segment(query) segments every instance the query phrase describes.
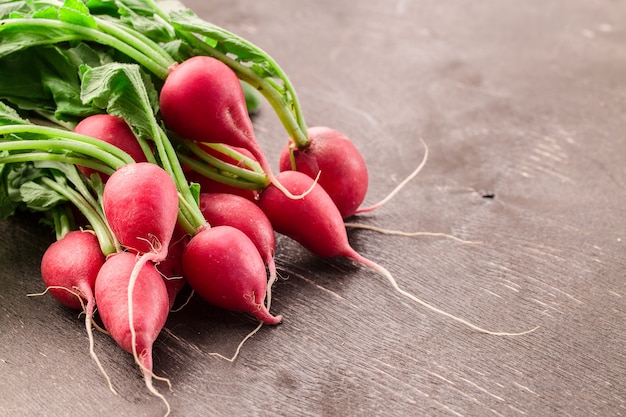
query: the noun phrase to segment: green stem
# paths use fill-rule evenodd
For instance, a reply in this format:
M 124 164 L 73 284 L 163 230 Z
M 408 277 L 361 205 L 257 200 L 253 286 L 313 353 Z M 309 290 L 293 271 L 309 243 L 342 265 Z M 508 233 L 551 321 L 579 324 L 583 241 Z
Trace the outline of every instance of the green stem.
M 257 172 L 261 174 L 266 175 L 262 168 L 260 164 L 255 160 L 243 154 L 232 148 L 220 143 L 208 143 L 204 142 L 203 145 L 212 149 L 234 160 L 238 161 L 253 171 Z
M 156 63 L 166 68 L 168 68 L 176 62 L 170 55 L 166 53 L 164 49 L 144 35 L 123 25 L 113 23 L 100 18 L 96 18 L 99 29 L 108 34 L 131 46 L 141 53 L 145 54 L 149 58 Z
M 118 168 L 120 166 L 134 161 L 128 154 L 117 147 L 101 140 L 85 135 L 80 134 L 57 128 L 39 125 L 29 124 L 16 124 L 10 125 L 0 126 L 0 135 L 19 134 L 27 133 L 44 135 L 52 138 L 62 138 L 78 146 L 81 142 L 92 147 L 84 149 L 91 149 L 96 148 L 101 150 L 108 154 L 109 158 L 100 159 L 100 161 L 114 168 Z M 59 139 L 43 141 L 54 148 L 55 142 L 58 144 Z M 0 146 L 4 144 L 13 142 L 6 141 L 0 142 Z M 35 140 L 24 140 L 27 142 L 35 142 Z M 49 149 L 44 147 L 43 149 Z
M 0 164 L 9 163 L 14 163 L 40 161 L 54 161 L 83 166 L 99 171 L 106 175 L 110 175 L 116 170 L 92 159 L 86 158 L 74 157 L 62 154 L 58 154 L 46 152 L 39 152 L 33 151 L 22 153 L 12 154 L 4 156 L 0 156 Z
M 31 18 L 0 19 L 0 34 L 6 30 L 32 31 L 36 29 L 39 31 L 49 31 L 52 35 L 40 37 L 38 40 L 31 41 L 28 46 L 48 44 L 53 44 L 68 41 L 85 40 L 109 46 L 123 53 L 142 65 L 161 79 L 165 79 L 168 74 L 169 66 L 154 60 L 154 56 L 149 56 L 121 40 L 100 30 L 52 19 Z
M 255 190 L 262 190 L 267 186 L 257 182 L 253 182 L 242 180 L 236 177 L 231 177 L 219 172 L 216 168 L 183 154 L 178 154 L 178 157 L 182 163 L 195 171 L 199 174 L 211 179 L 227 185 L 242 189 Z
M 107 152 L 99 148 L 89 144 L 70 140 L 58 139 L 42 140 L 22 140 L 6 142 L 0 142 L 0 151 L 24 151 L 41 150 L 53 152 L 66 153 L 69 151 L 76 152 L 96 159 L 115 169 L 126 164 L 126 162 L 114 158 Z
M 262 188 L 268 185 L 269 181 L 267 175 L 263 171 L 257 172 L 227 163 L 218 158 L 207 153 L 195 142 L 189 140 L 185 140 L 184 143 L 187 148 L 195 155 L 219 171 L 231 174 L 244 180 L 257 184 Z
M 95 209 L 89 205 L 82 195 L 66 186 L 61 185 L 58 182 L 46 177 L 39 178 L 42 183 L 65 197 L 78 208 L 80 212 L 84 215 L 96 234 L 98 238 L 103 254 L 107 255 L 120 251 L 119 245 L 111 233 L 109 227 Z
M 53 207 L 51 211 L 55 232 L 56 240 L 60 240 L 70 231 L 74 229 L 73 215 L 70 208 L 69 204 L 64 204 Z
M 196 200 L 191 191 L 181 165 L 174 148 L 164 131 L 156 126 L 156 134 L 154 138 L 155 143 L 162 167 L 168 172 L 174 181 L 181 196 L 178 200 L 183 200 L 186 204 L 187 210 L 183 213 L 187 219 L 186 223 L 192 226 L 194 235 L 199 228 L 206 224 L 206 220 L 200 210 Z

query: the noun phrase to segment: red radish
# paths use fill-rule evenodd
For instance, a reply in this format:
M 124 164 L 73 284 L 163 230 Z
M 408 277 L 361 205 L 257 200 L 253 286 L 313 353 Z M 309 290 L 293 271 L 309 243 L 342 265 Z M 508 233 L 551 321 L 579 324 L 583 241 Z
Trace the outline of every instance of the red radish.
M 105 261 L 105 257 L 101 250 L 100 245 L 95 233 L 88 231 L 77 230 L 69 232 L 60 239 L 50 245 L 44 253 L 41 262 L 41 272 L 42 278 L 49 292 L 62 304 L 71 309 L 84 310 L 85 314 L 85 324 L 89 340 L 90 353 L 108 382 L 110 387 L 114 392 L 109 379 L 95 353 L 92 329 L 92 321 L 95 304 L 94 293 L 96 278 L 100 269 Z
M 272 316 L 263 303 L 266 295 L 267 283 L 265 266 L 262 258 L 251 239 L 243 232 L 231 226 L 224 225 L 204 229 L 195 235 L 186 246 L 183 255 L 183 269 L 184 277 L 190 285 L 202 298 L 219 307 L 230 310 L 250 313 L 266 324 L 277 324 L 282 320 L 282 316 Z
M 197 142 L 220 143 L 248 150 L 259 163 L 272 183 L 292 198 L 296 198 L 276 182 L 269 163 L 256 138 L 252 123 L 247 110 L 244 93 L 240 82 L 235 72 L 222 62 L 212 57 L 204 56 L 194 56 L 172 67 L 160 92 L 159 101 L 161 114 L 166 125 L 180 136 Z
M 131 129 L 124 119 L 107 114 L 96 114 L 85 118 L 78 123 L 74 129 L 74 132 L 93 137 L 116 146 L 130 155 L 135 162 L 147 162 L 145 154 Z M 87 167 L 78 166 L 79 170 L 88 177 L 93 173 L 97 171 Z M 106 178 L 104 174 L 98 173 L 105 182 Z
M 489 331 L 479 327 L 429 304 L 400 288 L 391 274 L 383 267 L 359 254 L 350 246 L 341 214 L 331 198 L 319 184 L 314 184 L 314 180 L 307 175 L 297 171 L 283 171 L 277 175 L 277 179 L 293 193 L 300 193 L 313 187 L 311 191 L 303 198 L 296 200 L 287 198 L 282 192 L 271 185 L 262 192 L 259 202 L 259 206 L 269 218 L 276 232 L 290 237 L 318 256 L 327 257 L 347 257 L 373 270 L 387 278 L 395 290 L 414 301 L 429 309 L 466 325 L 481 332 L 500 335 L 514 335 L 526 333 L 506 333 Z
M 269 270 L 269 278 L 267 288 L 267 299 L 268 305 L 271 297 L 270 293 L 271 288 L 276 278 L 276 268 L 274 259 L 275 249 L 275 236 L 273 228 L 265 213 L 254 203 L 243 197 L 236 195 L 224 193 L 201 193 L 199 205 L 201 211 L 208 223 L 212 226 L 229 225 L 242 231 L 252 240 Z
M 140 253 L 152 253 L 150 260 L 157 262 L 164 260 L 167 254 L 168 247 L 177 221 L 178 211 L 178 192 L 174 181 L 166 171 L 157 165 L 145 162 L 140 162 L 126 165 L 117 170 L 106 182 L 103 193 L 103 207 L 106 218 L 112 231 L 122 246 L 129 250 Z
M 80 310 L 84 308 L 91 309 L 85 313 L 90 316 L 94 306 L 93 290 L 97 274 L 105 259 L 95 233 L 89 231 L 75 230 L 67 233 L 64 237 L 50 245 L 43 255 L 41 262 L 41 270 L 42 278 L 47 287 L 51 287 L 49 291 L 57 300 L 68 308 Z
M 368 187 L 368 174 L 366 164 L 357 148 L 346 136 L 335 130 L 327 127 L 318 126 L 307 129 L 310 141 L 306 147 L 297 148 L 291 140 L 283 149 L 280 156 L 280 171 L 294 170 L 305 173 L 312 178 L 317 178 L 320 185 L 324 188 L 336 205 L 344 219 L 354 215 L 374 211 L 389 201 L 411 180 L 419 173 L 424 166 L 428 157 L 428 146 L 420 139 L 425 150 L 423 158 L 419 165 L 383 199 L 373 205 L 365 207 L 361 205 L 365 198 Z
M 153 371 L 153 360 L 152 351 L 153 345 L 166 321 L 169 309 L 168 293 L 164 281 L 152 263 L 144 263 L 138 273 L 133 288 L 129 284 L 137 261 L 136 255 L 128 252 L 120 252 L 109 256 L 97 275 L 95 287 L 95 295 L 101 320 L 111 336 L 121 348 L 133 355 L 142 372 L 146 385 L 150 391 L 164 401 L 169 411 L 169 405 L 163 396 L 152 385 Z
M 280 171 L 294 170 L 304 173 L 313 178 L 319 177 L 318 182 L 330 196 L 339 210 L 343 218 L 351 217 L 357 210 L 365 198 L 368 187 L 368 174 L 365 162 L 359 151 L 350 139 L 336 130 L 326 127 L 308 127 L 309 145 L 303 148 L 296 148 L 292 141 L 283 148 L 280 158 Z
M 172 178 L 163 168 L 149 162 L 140 162 L 125 165 L 112 174 L 104 186 L 102 201 L 104 213 L 111 229 L 121 245 L 137 254 L 126 252 L 114 255 L 106 261 L 103 270 L 114 259 L 119 259 L 111 263 L 105 271 L 99 273 L 96 283 L 96 298 L 102 315 L 101 301 L 98 297 L 98 286 L 102 276 L 115 276 L 110 279 L 117 293 L 122 292 L 121 286 L 125 286 L 126 295 L 118 300 L 108 302 L 112 305 L 116 302 L 121 305 L 108 308 L 122 311 L 121 304 L 126 303 L 124 313 L 108 312 L 115 317 L 111 323 L 120 326 L 119 330 L 109 331 L 118 333 L 114 338 L 126 351 L 130 346 L 137 362 L 142 366 L 148 388 L 165 402 L 169 408 L 166 400 L 153 388 L 150 377 L 152 364 L 151 349 L 146 352 L 150 340 L 150 345 L 162 327 L 169 309 L 169 296 L 163 279 L 151 263 L 165 261 L 177 221 L 179 208 L 177 187 Z M 139 284 L 140 279 L 154 281 L 154 278 L 142 278 L 142 274 L 157 275 L 159 284 L 152 284 L 163 289 L 163 294 L 153 294 L 156 299 L 143 298 L 142 289 L 146 284 Z M 136 333 L 133 312 L 137 303 L 137 311 L 149 311 L 150 307 L 142 305 L 154 301 L 155 316 L 151 319 L 148 314 L 142 312 L 137 323 L 142 334 L 139 344 L 139 350 L 134 342 Z M 100 297 L 109 297 L 103 293 L 107 283 L 101 285 Z M 127 340 L 129 333 L 134 341 L 129 345 Z M 150 327 L 144 330 L 146 320 L 150 321 Z M 163 297 L 165 312 L 160 311 Z M 137 355 L 137 350 L 141 351 L 141 357 Z M 136 293 L 142 294 L 135 298 Z

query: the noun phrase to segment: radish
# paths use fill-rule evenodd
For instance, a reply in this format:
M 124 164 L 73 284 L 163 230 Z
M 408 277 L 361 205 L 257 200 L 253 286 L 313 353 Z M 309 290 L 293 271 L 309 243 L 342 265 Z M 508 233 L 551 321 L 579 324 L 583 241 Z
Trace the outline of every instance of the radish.
M 107 301 L 110 309 L 117 311 L 104 312 L 115 317 L 108 323 L 119 327 L 113 337 L 126 350 L 131 349 L 137 363 L 142 367 L 148 388 L 153 393 L 163 399 L 169 409 L 169 405 L 162 395 L 152 387 L 151 376 L 152 359 L 151 354 L 151 344 L 163 325 L 170 305 L 169 296 L 163 279 L 152 263 L 164 261 L 167 256 L 179 213 L 178 192 L 175 182 L 167 171 L 157 165 L 146 162 L 139 162 L 125 165 L 112 174 L 105 184 L 102 199 L 104 213 L 112 231 L 122 246 L 135 253 L 123 252 L 110 257 L 103 267 L 106 272 L 100 271 L 96 284 L 96 298 L 100 307 L 100 297 L 109 297 L 105 294 L 107 283 L 102 284 L 98 292 L 99 281 L 105 281 L 101 277 L 111 276 L 112 286 L 120 298 Z M 147 284 L 138 284 L 143 274 L 157 276 L 158 282 L 153 294 L 148 291 L 145 299 L 143 292 Z M 135 321 L 133 315 L 135 308 L 141 312 L 140 320 Z M 135 343 L 136 333 L 141 333 L 138 347 Z M 151 307 L 144 304 L 155 303 L 153 312 L 149 313 Z M 125 296 L 119 295 L 124 285 Z M 161 304 L 165 304 L 165 313 L 161 309 Z M 142 278 L 153 282 L 155 278 Z M 132 339 L 132 343 L 128 343 L 128 334 Z M 140 326 L 136 331 L 135 324 Z M 148 314 L 156 314 L 152 318 Z
M 267 285 L 266 272 L 263 259 L 251 239 L 243 232 L 235 227 L 224 225 L 204 229 L 191 238 L 183 253 L 183 275 L 192 288 L 203 298 L 212 304 L 225 309 L 250 313 L 266 324 L 277 324 L 282 320 L 282 316 L 272 316 L 263 303 L 266 295 Z
M 291 238 L 318 256 L 327 257 L 346 257 L 367 267 L 387 278 L 395 290 L 414 301 L 429 309 L 466 325 L 475 330 L 486 333 L 500 335 L 517 335 L 526 333 L 508 333 L 488 331 L 429 304 L 400 288 L 391 274 L 383 267 L 359 254 L 350 246 L 341 214 L 331 198 L 319 184 L 314 184 L 314 180 L 307 175 L 297 171 L 284 171 L 277 174 L 277 179 L 293 193 L 299 193 L 312 188 L 304 198 L 296 200 L 287 198 L 282 192 L 271 185 L 263 191 L 260 197 L 259 206 L 266 214 L 273 226 L 275 231 Z
M 368 174 L 365 161 L 352 141 L 336 130 L 324 126 L 308 127 L 309 145 L 298 149 L 293 142 L 288 143 L 281 152 L 279 165 L 280 171 L 295 170 L 306 174 L 312 178 L 316 178 L 319 172 L 318 182 L 330 196 L 339 210 L 343 218 L 352 216 L 364 200 L 368 187 Z
M 166 321 L 169 309 L 169 302 L 167 290 L 164 281 L 152 263 L 148 262 L 143 264 L 136 278 L 133 292 L 129 291 L 131 278 L 137 262 L 136 255 L 129 252 L 120 252 L 109 256 L 97 275 L 95 286 L 95 296 L 97 301 L 99 314 L 104 326 L 115 341 L 123 350 L 133 354 L 136 362 L 140 367 L 149 391 L 163 400 L 167 407 L 167 411 L 169 415 L 169 405 L 163 396 L 152 385 L 153 371 L 152 347 Z
M 271 183 L 293 198 L 298 198 L 292 195 L 276 181 L 268 161 L 255 136 L 252 122 L 247 111 L 244 94 L 238 77 L 232 69 L 218 59 L 207 56 L 194 56 L 181 63 L 172 66 L 160 92 L 159 101 L 161 114 L 166 125 L 182 137 L 198 142 L 220 143 L 248 150 L 261 166 Z
M 356 214 L 371 212 L 385 204 L 390 200 L 412 179 L 419 173 L 425 164 L 428 156 L 428 148 L 423 140 L 419 139 L 425 148 L 424 157 L 418 166 L 382 200 L 370 206 L 362 207 L 368 188 L 368 174 L 365 162 L 359 151 L 350 139 L 341 133 L 328 127 L 317 126 L 308 128 L 309 142 L 305 145 L 298 147 L 293 141 L 289 141 L 281 152 L 279 165 L 280 171 L 295 170 L 306 174 L 312 178 L 316 178 L 319 183 L 329 195 L 339 210 L 344 219 Z
M 125 248 L 134 252 L 150 254 L 150 261 L 157 262 L 164 260 L 167 254 L 169 244 L 176 224 L 178 213 L 178 192 L 175 184 L 170 175 L 162 168 L 157 165 L 146 162 L 128 164 L 117 170 L 106 182 L 103 193 L 103 209 L 111 230 Z
M 44 253 L 41 260 L 41 274 L 48 291 L 62 304 L 68 308 L 85 311 L 85 325 L 89 340 L 90 354 L 105 377 L 111 390 L 115 392 L 108 377 L 94 351 L 94 342 L 92 328 L 92 322 L 95 305 L 95 299 L 94 294 L 96 278 L 100 269 L 105 261 L 105 257 L 101 250 L 98 239 L 92 231 L 75 230 L 67 233 L 60 239 L 50 245 Z
M 271 288 L 276 278 L 276 268 L 274 258 L 276 244 L 274 230 L 269 220 L 265 214 L 255 203 L 241 196 L 225 193 L 201 193 L 199 207 L 205 218 L 211 226 L 229 225 L 242 231 L 252 240 L 269 270 L 269 278 L 267 288 L 267 305 L 271 302 Z
M 74 129 L 74 132 L 93 137 L 116 146 L 130 155 L 135 162 L 146 162 L 147 158 L 136 137 L 124 119 L 107 114 L 96 114 L 87 117 L 80 121 Z M 78 166 L 78 168 L 83 174 L 89 178 L 91 174 L 97 172 L 89 167 Z M 104 174 L 98 173 L 102 178 L 106 181 Z

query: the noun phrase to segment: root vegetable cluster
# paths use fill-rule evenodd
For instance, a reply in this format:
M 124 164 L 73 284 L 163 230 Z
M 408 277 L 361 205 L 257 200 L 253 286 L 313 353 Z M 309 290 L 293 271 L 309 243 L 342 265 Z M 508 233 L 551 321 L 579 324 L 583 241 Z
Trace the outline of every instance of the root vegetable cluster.
M 381 206 L 362 207 L 368 188 L 368 172 L 363 158 L 350 138 L 329 127 L 307 127 L 292 83 L 271 56 L 251 42 L 199 18 L 190 10 L 147 0 L 140 9 L 134 1 L 50 0 L 4 2 L 0 18 L 0 182 L 0 214 L 6 219 L 18 211 L 40 212 L 54 228 L 56 239 L 42 257 L 41 273 L 46 290 L 64 305 L 84 311 L 92 356 L 106 376 L 93 350 L 94 312 L 106 331 L 123 350 L 133 355 L 150 392 L 162 399 L 169 415 L 168 400 L 153 384 L 152 351 L 178 293 L 188 284 L 198 296 L 218 307 L 252 315 L 263 325 L 277 325 L 284 316 L 271 311 L 271 289 L 276 280 L 275 232 L 288 236 L 319 257 L 347 257 L 379 273 L 403 296 L 481 332 L 510 335 L 486 330 L 445 312 L 399 288 L 389 271 L 355 251 L 348 242 L 345 219 Z M 262 97 L 284 126 L 287 139 L 275 174 L 257 139 L 250 115 Z

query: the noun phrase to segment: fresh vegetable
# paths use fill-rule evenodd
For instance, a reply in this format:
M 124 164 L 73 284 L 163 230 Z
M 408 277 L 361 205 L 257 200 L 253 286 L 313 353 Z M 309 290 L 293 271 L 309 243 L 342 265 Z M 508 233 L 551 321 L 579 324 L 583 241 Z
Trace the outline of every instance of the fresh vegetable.
M 330 196 L 344 218 L 352 216 L 357 210 L 365 198 L 368 188 L 368 174 L 366 164 L 361 154 L 351 140 L 336 130 L 321 126 L 317 126 L 308 128 L 308 133 L 310 141 L 306 146 L 299 147 L 291 140 L 282 150 L 279 163 L 281 171 L 294 170 L 304 173 L 313 178 L 319 177 L 318 182 Z
M 85 310 L 86 317 L 90 328 L 95 302 L 93 294 L 96 276 L 105 259 L 101 251 L 97 238 L 93 232 L 77 230 L 68 233 L 60 239 L 51 244 L 43 254 L 41 262 L 41 270 L 42 278 L 50 294 L 66 307 L 78 310 Z
M 271 297 L 271 288 L 276 278 L 276 267 L 274 258 L 276 242 L 273 226 L 263 211 L 253 202 L 243 197 L 234 194 L 222 193 L 201 193 L 199 207 L 204 216 L 212 226 L 229 225 L 242 231 L 251 239 L 268 268 L 269 274 L 267 293 L 268 304 Z
M 368 186 L 368 170 L 355 145 L 345 135 L 326 127 L 307 128 L 293 85 L 272 57 L 251 42 L 203 20 L 184 7 L 165 2 L 125 0 L 5 1 L 0 9 L 0 180 L 0 215 L 5 219 L 20 209 L 42 212 L 53 219 L 61 246 L 66 205 L 76 207 L 93 233 L 83 232 L 97 242 L 100 266 L 95 283 L 95 299 L 104 325 L 121 348 L 132 353 L 150 391 L 169 404 L 153 385 L 152 347 L 182 286 L 187 284 L 204 299 L 222 308 L 248 313 L 259 319 L 258 326 L 244 341 L 265 324 L 279 324 L 283 316 L 270 313 L 271 289 L 277 275 L 274 257 L 276 249 L 275 231 L 289 236 L 322 257 L 347 257 L 379 273 L 402 295 L 479 331 L 490 332 L 441 310 L 402 290 L 386 269 L 356 252 L 348 243 L 345 218 L 379 208 L 422 168 L 426 159 L 384 200 L 367 208 L 362 206 Z M 256 137 L 250 115 L 258 105 L 248 99 L 265 97 L 289 134 L 289 143 L 281 155 L 279 175 L 274 175 Z M 88 311 L 86 325 L 90 333 L 93 302 L 85 285 L 59 279 L 46 285 L 68 305 Z M 53 123 L 56 127 L 39 126 L 24 117 Z M 55 276 L 42 263 L 42 277 Z
M 161 114 L 167 126 L 183 137 L 198 142 L 215 142 L 246 149 L 258 162 L 272 183 L 292 198 L 296 198 L 285 189 L 276 181 L 270 165 L 256 138 L 251 120 L 247 111 L 244 94 L 237 76 L 227 65 L 217 59 L 206 56 L 196 56 L 172 67 L 160 92 L 159 101 Z
M 99 315 L 106 329 L 110 335 L 123 350 L 133 354 L 136 362 L 142 371 L 146 385 L 151 392 L 163 400 L 167 407 L 167 414 L 169 414 L 169 405 L 165 398 L 154 387 L 152 383 L 153 373 L 153 345 L 166 321 L 169 309 L 168 293 L 163 279 L 151 262 L 144 263 L 137 276 L 133 292 L 129 291 L 131 275 L 135 268 L 137 260 L 136 255 L 128 252 L 121 252 L 109 256 L 97 275 L 95 286 L 95 294 Z
M 272 316 L 264 304 L 267 286 L 267 281 L 264 261 L 253 242 L 244 232 L 231 226 L 224 225 L 208 228 L 195 235 L 186 246 L 183 255 L 183 273 L 190 286 L 202 297 L 214 305 L 226 309 L 250 313 L 265 323 L 272 325 L 277 324 L 282 320 L 282 316 Z
M 114 173 L 105 184 L 103 195 L 103 203 L 104 212 L 112 231 L 123 246 L 127 249 L 142 254 L 151 254 L 149 259 L 154 262 L 159 262 L 165 259 L 171 238 L 176 224 L 178 213 L 178 193 L 172 178 L 161 168 L 157 165 L 145 162 L 126 164 Z

